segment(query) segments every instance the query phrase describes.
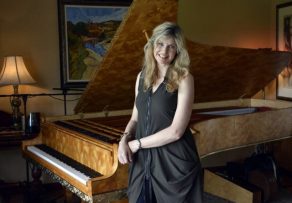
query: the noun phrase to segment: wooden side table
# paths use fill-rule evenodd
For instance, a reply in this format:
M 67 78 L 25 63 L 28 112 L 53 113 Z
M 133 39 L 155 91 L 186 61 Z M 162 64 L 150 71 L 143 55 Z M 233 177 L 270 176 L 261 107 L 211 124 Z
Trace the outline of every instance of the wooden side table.
M 25 132 L 21 131 L 16 131 L 11 128 L 7 128 L 1 127 L 0 130 L 0 150 L 3 150 L 11 148 L 16 148 L 21 147 L 22 141 L 32 139 L 36 137 L 38 135 L 36 134 L 26 134 Z M 26 172 L 27 182 L 29 182 L 29 171 L 28 163 L 26 160 Z
M 0 128 L 0 149 L 5 149 L 13 147 L 20 147 L 22 142 L 22 141 L 32 139 L 36 137 L 38 135 L 36 134 L 28 134 L 22 131 L 16 131 L 10 128 L 2 128 L 4 127 Z
M 37 136 L 35 135 L 30 134 L 26 134 L 22 131 L 16 130 L 11 126 L 13 125 L 12 118 L 11 114 L 10 114 L 6 112 L 0 111 L 0 150 L 3 149 L 14 147 L 20 147 L 23 140 L 31 139 Z

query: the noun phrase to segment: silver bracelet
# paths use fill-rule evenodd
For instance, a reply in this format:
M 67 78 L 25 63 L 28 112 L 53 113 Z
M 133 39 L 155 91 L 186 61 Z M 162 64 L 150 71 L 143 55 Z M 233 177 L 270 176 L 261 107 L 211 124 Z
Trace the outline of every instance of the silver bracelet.
M 137 140 L 139 144 L 138 150 L 142 149 L 141 141 L 142 140 L 138 139 Z

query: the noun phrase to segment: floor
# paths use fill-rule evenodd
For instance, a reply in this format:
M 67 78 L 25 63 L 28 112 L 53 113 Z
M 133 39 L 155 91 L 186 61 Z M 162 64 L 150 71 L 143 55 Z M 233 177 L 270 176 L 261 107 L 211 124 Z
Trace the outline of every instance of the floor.
M 63 202 L 65 203 L 65 191 L 63 187 L 58 183 L 54 183 L 38 185 L 32 185 L 28 186 L 24 183 L 16 183 L 12 184 L 9 184 L 4 186 L 0 184 L 0 203 L 59 203 Z
M 66 203 L 77 203 L 80 201 L 76 199 L 71 199 L 71 201 L 66 201 L 64 197 L 62 196 L 55 196 L 55 198 L 53 201 L 52 196 L 47 198 L 47 199 L 38 200 L 36 199 L 25 200 L 23 196 L 18 194 L 13 196 L 8 200 L 1 199 L 1 196 L 0 199 L 0 203 Z M 282 190 L 283 191 L 279 191 L 279 193 L 276 198 L 265 203 L 291 203 L 292 201 L 292 193 Z M 206 193 L 204 193 L 204 203 L 231 203 L 231 202 L 211 195 Z
M 225 200 L 218 197 L 216 197 L 206 193 L 204 193 L 204 200 L 203 198 L 204 203 L 230 203 L 230 201 Z
M 1 188 L 0 193 L 0 203 L 80 203 L 80 199 L 76 198 L 65 199 L 65 190 L 58 184 L 48 184 L 40 190 L 36 188 L 32 188 L 30 191 L 31 195 L 27 195 L 26 191 L 22 185 L 18 185 L 18 187 L 12 187 L 12 189 L 5 189 Z M 292 188 L 288 189 L 280 188 L 274 198 L 265 203 L 292 203 Z M 204 193 L 204 203 L 229 203 L 231 202 L 207 193 Z M 127 201 L 122 201 L 125 202 Z
M 267 203 L 291 203 L 292 201 L 292 192 L 290 192 L 284 189 L 281 189 L 274 198 L 266 202 Z M 204 203 L 231 203 L 231 201 L 229 201 L 222 199 L 218 197 L 213 196 L 209 194 L 205 193 L 204 196 Z
M 280 190 L 278 194 L 275 198 L 270 200 L 269 203 L 289 203 L 287 202 L 291 203 L 292 201 L 292 192 L 282 189 L 283 190 Z

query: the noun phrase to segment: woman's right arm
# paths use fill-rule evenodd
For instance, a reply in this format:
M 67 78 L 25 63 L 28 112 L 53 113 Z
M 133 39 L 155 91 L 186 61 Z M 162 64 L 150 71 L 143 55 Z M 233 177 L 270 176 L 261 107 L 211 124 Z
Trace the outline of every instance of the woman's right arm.
M 134 104 L 132 114 L 130 119 L 126 127 L 123 135 L 120 141 L 118 151 L 118 158 L 121 164 L 126 164 L 132 161 L 132 153 L 128 145 L 128 142 L 133 139 L 135 134 L 137 121 L 138 119 L 138 112 L 136 106 L 134 101 Z M 138 93 L 138 88 L 140 77 L 141 72 L 140 72 L 137 77 L 135 87 L 135 101 Z

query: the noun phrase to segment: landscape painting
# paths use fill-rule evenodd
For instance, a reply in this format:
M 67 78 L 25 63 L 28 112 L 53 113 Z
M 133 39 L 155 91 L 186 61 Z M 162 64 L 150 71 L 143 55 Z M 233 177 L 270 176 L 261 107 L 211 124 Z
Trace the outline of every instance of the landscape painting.
M 64 30 L 63 28 L 64 36 L 61 40 L 63 44 L 62 67 L 62 78 L 63 86 L 70 87 L 84 87 L 98 68 L 110 45 L 113 37 L 123 19 L 124 15 L 127 13 L 128 7 L 126 6 L 116 6 L 78 5 L 64 5 Z

